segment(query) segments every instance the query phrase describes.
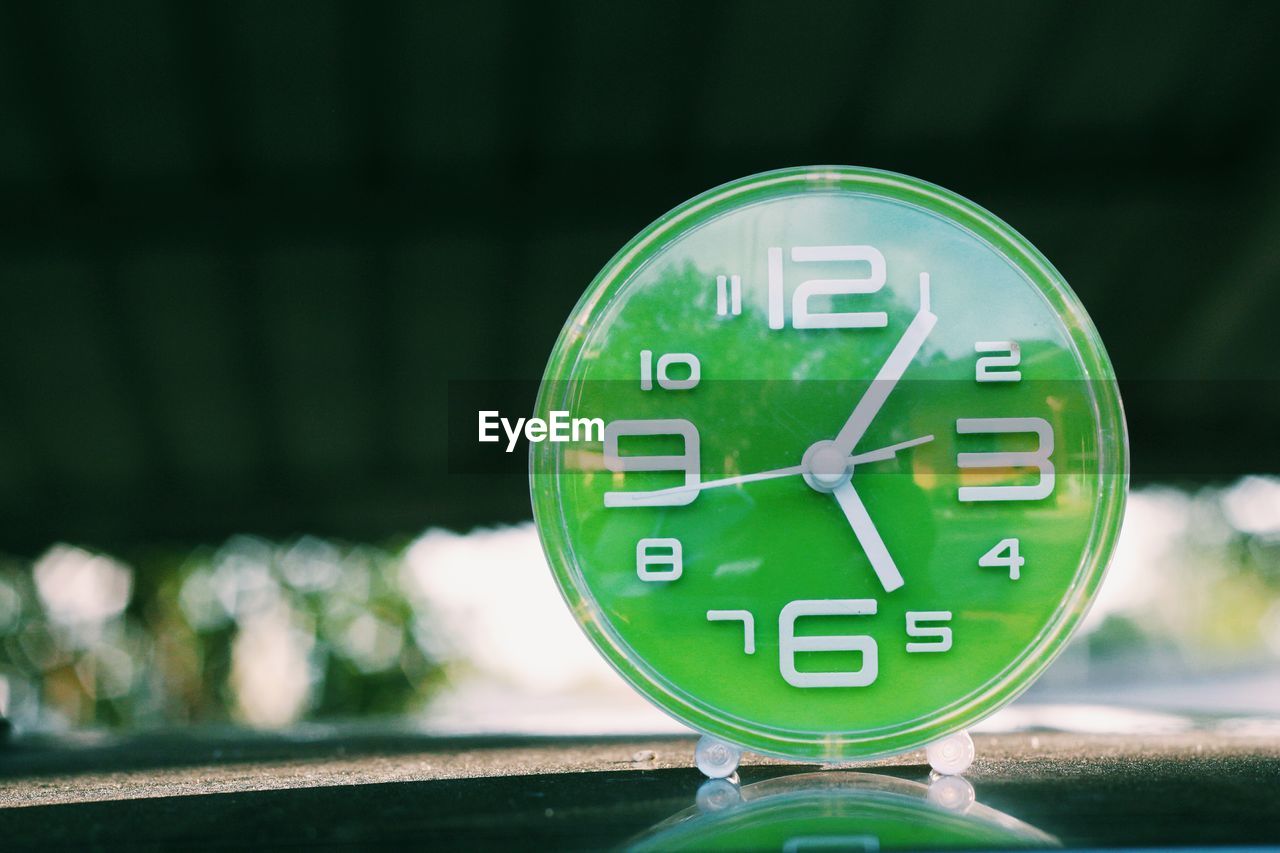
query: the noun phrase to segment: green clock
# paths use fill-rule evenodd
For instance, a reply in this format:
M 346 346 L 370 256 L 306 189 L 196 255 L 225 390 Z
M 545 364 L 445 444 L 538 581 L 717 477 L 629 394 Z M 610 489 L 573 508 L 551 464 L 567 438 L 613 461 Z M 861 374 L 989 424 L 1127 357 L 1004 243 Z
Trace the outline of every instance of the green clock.
M 558 338 L 540 389 L 537 415 L 571 417 L 586 429 L 531 445 L 531 498 L 542 543 L 564 598 L 591 641 L 635 688 L 664 711 L 720 741 L 766 754 L 828 761 L 869 758 L 932 744 L 988 715 L 1023 691 L 1060 651 L 1097 592 L 1119 530 L 1127 488 L 1127 438 L 1113 372 L 1095 328 L 1062 277 L 1024 238 L 982 208 L 937 186 L 886 171 L 818 166 L 763 173 L 708 191 L 661 217 L 622 249 L 591 284 Z

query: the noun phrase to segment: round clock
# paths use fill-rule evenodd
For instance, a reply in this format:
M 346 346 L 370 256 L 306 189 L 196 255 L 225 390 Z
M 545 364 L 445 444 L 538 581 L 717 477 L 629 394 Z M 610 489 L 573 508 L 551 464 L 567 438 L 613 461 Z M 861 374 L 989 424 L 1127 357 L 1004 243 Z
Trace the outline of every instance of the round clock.
M 927 745 L 973 724 L 1024 691 L 1062 648 L 1097 592 L 1118 533 L 1127 489 L 1127 438 L 1113 372 L 1093 324 L 1059 273 L 1020 235 L 977 205 L 936 186 L 901 175 L 861 168 L 817 167 L 774 171 L 730 183 L 690 200 L 650 225 L 613 258 L 586 291 L 556 343 L 539 392 L 537 415 L 574 428 L 531 447 L 531 494 L 539 535 L 563 596 L 587 635 L 618 672 L 655 705 L 699 731 L 759 753 L 823 760 L 870 758 Z

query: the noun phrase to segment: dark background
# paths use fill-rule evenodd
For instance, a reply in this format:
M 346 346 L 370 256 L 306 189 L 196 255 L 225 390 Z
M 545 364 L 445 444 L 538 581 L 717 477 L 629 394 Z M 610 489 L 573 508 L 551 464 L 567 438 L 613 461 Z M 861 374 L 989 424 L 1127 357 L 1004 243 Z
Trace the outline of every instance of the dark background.
M 434 523 L 462 527 L 529 516 L 521 479 L 448 476 L 445 434 L 448 380 L 537 378 L 563 321 L 592 276 L 629 237 L 672 206 L 714 185 L 755 171 L 814 162 L 866 165 L 914 174 L 966 195 L 1023 231 L 1063 272 L 1095 319 L 1123 382 L 1137 482 L 1197 483 L 1280 469 L 1276 428 L 1280 420 L 1280 7 L 1272 3 L 459 3 L 301 1 L 286 3 L 65 2 L 0 5 L 0 551 L 30 555 L 59 540 L 106 548 L 219 541 L 235 531 L 287 537 L 302 532 L 367 541 L 415 533 Z

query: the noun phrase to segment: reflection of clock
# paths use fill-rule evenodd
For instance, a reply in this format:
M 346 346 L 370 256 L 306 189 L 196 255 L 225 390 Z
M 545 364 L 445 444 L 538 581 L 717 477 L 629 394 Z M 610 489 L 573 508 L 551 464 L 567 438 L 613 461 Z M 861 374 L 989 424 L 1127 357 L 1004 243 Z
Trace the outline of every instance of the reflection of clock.
M 633 850 L 771 849 L 787 851 L 976 848 L 1057 847 L 1057 839 L 1007 815 L 973 801 L 973 790 L 964 780 L 946 776 L 929 786 L 887 776 L 844 772 L 823 772 L 780 777 L 738 788 L 722 780 L 709 781 L 699 793 L 697 806 L 677 814 L 626 846 Z
M 842 167 L 786 170 L 754 176 L 705 193 L 658 220 L 618 253 L 589 288 L 557 341 L 539 395 L 538 416 L 560 411 L 604 421 L 603 433 L 532 445 L 531 486 L 538 529 L 561 590 L 588 635 L 614 667 L 652 702 L 700 731 L 759 752 L 820 759 L 859 758 L 904 751 L 965 728 L 1024 690 L 1061 648 L 1098 588 L 1120 524 L 1127 483 L 1125 428 L 1110 364 L 1089 318 L 1061 277 L 1029 243 L 989 213 L 938 187 L 891 173 Z

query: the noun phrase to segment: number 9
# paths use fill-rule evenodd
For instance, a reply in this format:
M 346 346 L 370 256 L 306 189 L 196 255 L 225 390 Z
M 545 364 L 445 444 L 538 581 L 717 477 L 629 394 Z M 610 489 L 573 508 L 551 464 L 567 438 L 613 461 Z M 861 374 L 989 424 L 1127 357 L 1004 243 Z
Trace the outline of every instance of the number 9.
M 604 493 L 605 507 L 642 506 L 682 506 L 690 503 L 699 495 L 700 473 L 700 440 L 696 425 L 685 419 L 613 420 L 605 427 L 603 439 L 604 462 L 607 468 L 615 472 L 638 471 L 683 471 L 685 475 L 684 487 L 646 491 L 613 491 Z M 684 441 L 684 453 L 680 455 L 622 456 L 619 452 L 619 438 L 625 436 L 647 436 L 651 435 L 680 435 Z

